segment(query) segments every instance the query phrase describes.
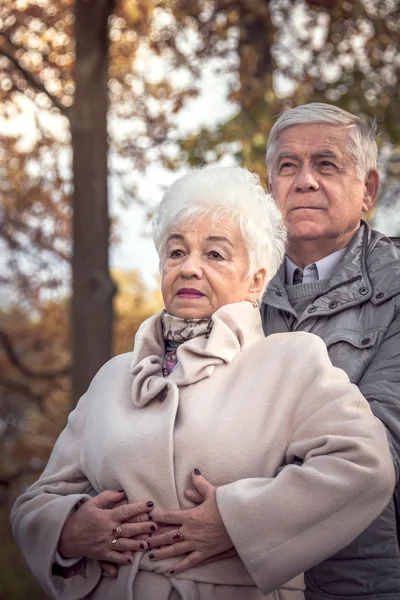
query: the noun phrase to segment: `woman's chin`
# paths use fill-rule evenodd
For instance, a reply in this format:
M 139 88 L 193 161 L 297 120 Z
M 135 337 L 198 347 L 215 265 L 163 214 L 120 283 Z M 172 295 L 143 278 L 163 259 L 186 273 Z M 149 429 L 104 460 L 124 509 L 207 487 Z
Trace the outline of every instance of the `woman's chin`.
M 210 308 L 195 306 L 180 306 L 166 307 L 167 312 L 173 316 L 185 319 L 202 319 L 211 317 L 214 311 Z

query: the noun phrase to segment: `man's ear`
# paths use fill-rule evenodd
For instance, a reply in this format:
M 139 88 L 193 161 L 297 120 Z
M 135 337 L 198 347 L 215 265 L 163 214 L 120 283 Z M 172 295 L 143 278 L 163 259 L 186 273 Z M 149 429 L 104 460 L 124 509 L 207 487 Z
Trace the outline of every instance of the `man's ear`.
M 363 212 L 368 212 L 374 205 L 378 195 L 379 189 L 379 180 L 380 180 L 378 171 L 375 169 L 371 169 L 367 175 L 364 182 L 364 191 L 363 204 L 362 208 Z
M 268 175 L 268 178 L 266 182 L 266 188 L 269 194 L 270 194 L 274 197 L 273 189 L 273 185 L 270 177 Z

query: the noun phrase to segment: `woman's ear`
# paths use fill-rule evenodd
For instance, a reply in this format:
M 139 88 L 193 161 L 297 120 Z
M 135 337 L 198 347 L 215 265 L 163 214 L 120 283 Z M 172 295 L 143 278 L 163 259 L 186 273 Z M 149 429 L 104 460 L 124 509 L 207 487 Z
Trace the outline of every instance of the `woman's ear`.
M 261 268 L 256 272 L 252 278 L 252 281 L 248 293 L 249 297 L 247 298 L 251 301 L 257 299 L 263 287 L 267 276 L 267 272 L 265 268 Z

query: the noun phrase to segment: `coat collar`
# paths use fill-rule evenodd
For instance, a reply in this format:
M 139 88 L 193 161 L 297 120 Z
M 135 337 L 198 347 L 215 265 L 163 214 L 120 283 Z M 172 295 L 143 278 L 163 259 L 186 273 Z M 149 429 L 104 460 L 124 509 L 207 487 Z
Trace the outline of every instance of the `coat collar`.
M 231 362 L 242 349 L 264 337 L 259 312 L 250 302 L 245 301 L 224 306 L 214 313 L 212 317 L 213 325 L 209 338 L 197 337 L 184 343 L 177 349 L 178 363 L 176 368 L 168 378 L 164 378 L 162 371 L 165 349 L 161 321 L 161 313 L 150 318 L 142 324 L 136 336 L 132 362 L 130 371 L 134 378 L 132 386 L 132 399 L 134 404 L 139 407 L 143 407 L 154 399 L 162 401 L 178 386 L 182 386 L 194 383 L 210 376 L 218 365 L 227 364 Z
M 400 293 L 400 252 L 390 240 L 378 232 L 372 230 L 366 222 L 362 221 L 360 227 L 354 236 L 339 264 L 331 277 L 329 289 L 313 301 L 312 313 L 302 318 L 332 314 L 354 305 L 363 303 L 370 299 L 375 303 L 386 300 L 391 295 Z M 263 303 L 293 314 L 295 313 L 289 302 L 284 283 L 284 266 L 282 266 L 269 285 L 263 299 Z

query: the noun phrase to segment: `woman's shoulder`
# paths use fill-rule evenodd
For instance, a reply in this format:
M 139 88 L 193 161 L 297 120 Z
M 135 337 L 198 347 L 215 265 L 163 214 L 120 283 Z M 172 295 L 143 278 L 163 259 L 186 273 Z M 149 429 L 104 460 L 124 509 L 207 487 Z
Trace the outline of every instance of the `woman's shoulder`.
M 113 357 L 104 364 L 98 372 L 97 375 L 99 375 L 103 372 L 107 372 L 107 373 L 111 371 L 118 370 L 127 366 L 129 370 L 132 359 L 133 351 L 129 351 L 121 354 L 119 354 Z
M 325 342 L 314 333 L 300 332 L 289 332 L 272 334 L 260 340 L 253 345 L 253 360 L 261 360 L 287 368 L 290 366 L 291 370 L 298 368 L 303 371 L 306 370 L 311 377 L 316 370 L 319 371 L 333 368 Z
M 129 376 L 131 364 L 132 363 L 133 351 L 117 355 L 109 360 L 101 367 L 92 380 L 89 389 L 90 390 L 99 386 L 103 386 L 106 381 L 115 382 L 121 379 L 124 375 Z
M 258 342 L 262 347 L 273 350 L 281 349 L 289 353 L 296 354 L 300 352 L 308 355 L 319 354 L 327 355 L 327 348 L 325 342 L 319 337 L 312 333 L 300 331 L 296 332 L 288 332 L 271 334 Z

